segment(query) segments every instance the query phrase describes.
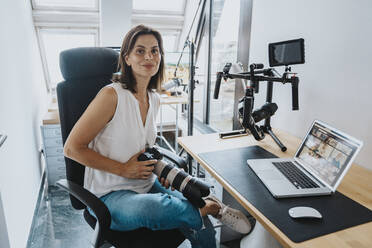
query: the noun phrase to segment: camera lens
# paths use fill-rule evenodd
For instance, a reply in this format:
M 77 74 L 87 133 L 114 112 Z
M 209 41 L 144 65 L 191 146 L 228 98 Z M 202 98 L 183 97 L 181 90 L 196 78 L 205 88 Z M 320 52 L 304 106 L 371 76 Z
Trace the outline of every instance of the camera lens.
M 158 161 L 155 165 L 153 172 L 156 175 L 169 181 L 170 185 L 182 193 L 191 203 L 199 208 L 204 207 L 205 203 L 202 197 L 208 196 L 210 192 L 209 190 L 209 186 L 203 182 L 195 178 L 188 174 L 184 171 L 176 167 L 162 161 L 162 155 L 157 149 L 153 148 L 147 148 L 145 152 L 141 154 L 138 158 L 139 161 L 144 161 L 152 159 L 157 159 Z

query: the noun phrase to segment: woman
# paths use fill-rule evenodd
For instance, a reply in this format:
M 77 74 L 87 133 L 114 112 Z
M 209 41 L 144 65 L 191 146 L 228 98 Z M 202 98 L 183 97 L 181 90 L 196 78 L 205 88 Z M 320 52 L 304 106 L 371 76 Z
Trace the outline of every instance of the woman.
M 143 25 L 139 25 L 131 29 L 125 37 L 121 48 L 119 62 L 121 74 L 114 77 L 115 82 L 105 87 L 100 91 L 73 128 L 65 144 L 64 151 L 66 156 L 86 166 L 85 172 L 84 187 L 93 193 L 103 201 L 110 211 L 112 218 L 111 229 L 125 231 L 144 227 L 154 230 L 170 229 L 179 228 L 192 243 L 194 247 L 215 247 L 214 230 L 203 228 L 203 216 L 205 226 L 211 226 L 207 215 L 217 216 L 235 230 L 245 233 L 249 232 L 250 224 L 242 213 L 227 207 L 212 197 L 205 200 L 206 204 L 203 208 L 197 209 L 178 192 L 169 190 L 169 182 L 163 178 L 158 180 L 152 171 L 157 160 L 143 161 L 137 161 L 138 156 L 143 152 L 146 145 L 153 146 L 156 138 L 156 117 L 160 103 L 159 95 L 154 91 L 160 88 L 164 73 L 164 56 L 161 35 L 156 31 Z

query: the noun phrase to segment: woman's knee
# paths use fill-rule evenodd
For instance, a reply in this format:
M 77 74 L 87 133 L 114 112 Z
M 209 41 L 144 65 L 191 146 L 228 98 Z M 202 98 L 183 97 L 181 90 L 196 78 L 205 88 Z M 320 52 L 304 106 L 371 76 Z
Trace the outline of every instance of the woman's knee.
M 173 201 L 172 196 L 169 195 L 164 193 L 158 193 L 154 194 L 147 194 L 146 200 L 142 202 L 142 206 L 138 206 L 144 211 L 156 213 L 160 214 L 167 211 L 164 211 L 172 205 L 174 200 Z
M 146 204 L 147 211 L 152 214 L 151 218 L 155 221 L 156 219 L 164 223 L 165 222 L 174 223 L 176 228 L 182 227 L 186 227 L 191 228 L 197 230 L 202 227 L 202 220 L 199 211 L 192 206 L 190 202 L 185 199 L 180 199 L 177 197 L 162 193 L 152 194 L 153 196 Z

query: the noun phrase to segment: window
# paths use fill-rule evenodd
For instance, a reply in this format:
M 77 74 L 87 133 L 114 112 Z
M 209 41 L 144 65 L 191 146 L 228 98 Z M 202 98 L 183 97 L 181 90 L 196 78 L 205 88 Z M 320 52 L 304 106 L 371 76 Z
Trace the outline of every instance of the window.
M 175 52 L 176 47 L 176 41 L 178 38 L 178 34 L 176 33 L 170 34 L 164 33 L 162 34 L 163 42 L 163 47 L 165 52 Z
M 207 84 L 206 80 L 207 68 L 206 68 L 208 60 L 207 56 L 205 56 L 207 53 L 207 48 L 208 42 L 206 33 L 204 32 L 201 39 L 201 43 L 199 43 L 200 48 L 198 57 L 195 64 L 196 68 L 195 72 L 194 81 L 195 79 L 198 83 L 195 84 L 194 94 L 194 98 L 196 101 L 194 104 L 194 117 L 199 120 L 203 122 L 203 116 L 205 112 L 204 109 L 206 106 L 205 92 L 205 88 Z
M 59 55 L 61 51 L 72 48 L 81 47 L 90 47 L 97 46 L 98 40 L 98 32 L 95 30 L 74 29 L 72 30 L 65 29 L 61 29 L 39 28 L 39 41 L 42 46 L 41 46 L 44 69 L 46 73 L 46 78 L 48 82 L 49 89 L 53 91 L 58 83 L 63 80 L 60 70 L 59 63 Z
M 168 52 L 166 53 L 165 54 L 165 78 L 164 82 L 167 82 L 174 78 L 174 74 L 179 58 L 180 60 L 181 53 L 179 52 Z M 184 52 L 180 61 L 176 74 L 177 78 L 181 79 L 182 83 L 187 85 L 189 81 L 189 57 L 187 52 Z
M 33 5 L 34 9 L 50 9 L 57 10 L 55 9 L 84 10 L 98 10 L 98 0 L 32 0 Z
M 59 53 L 64 50 L 77 47 L 87 47 L 98 46 L 99 42 L 99 9 L 98 0 L 31 0 L 33 9 L 33 20 L 37 35 L 41 55 L 47 90 L 54 95 L 55 89 L 58 82 L 62 81 L 62 77 L 59 66 Z
M 177 52 L 177 48 L 179 43 L 180 37 L 181 32 L 184 24 L 184 15 L 186 0 L 163 0 L 159 1 L 137 0 L 133 0 L 132 25 L 135 26 L 139 24 L 143 24 L 153 28 L 159 31 L 162 35 L 164 43 L 164 50 L 167 52 Z
M 162 0 L 158 1 L 138 0 L 133 0 L 133 9 L 136 10 L 157 11 L 181 12 L 183 12 L 185 1 L 186 0 Z

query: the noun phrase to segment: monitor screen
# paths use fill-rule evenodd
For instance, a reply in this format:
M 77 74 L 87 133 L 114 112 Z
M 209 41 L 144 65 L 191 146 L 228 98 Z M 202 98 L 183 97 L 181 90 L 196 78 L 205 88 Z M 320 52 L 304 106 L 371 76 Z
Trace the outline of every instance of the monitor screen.
M 271 43 L 269 45 L 269 62 L 271 67 L 276 66 L 289 65 L 298 64 L 302 64 L 305 62 L 304 57 L 304 39 L 295 39 L 297 40 L 281 41 L 283 42 Z
M 338 179 L 342 174 L 358 149 L 360 145 L 353 140 L 346 137 L 337 130 L 332 130 L 319 123 L 315 122 L 302 145 L 296 155 L 297 158 L 304 162 L 307 168 L 313 172 L 329 185 L 333 187 L 337 182 Z

